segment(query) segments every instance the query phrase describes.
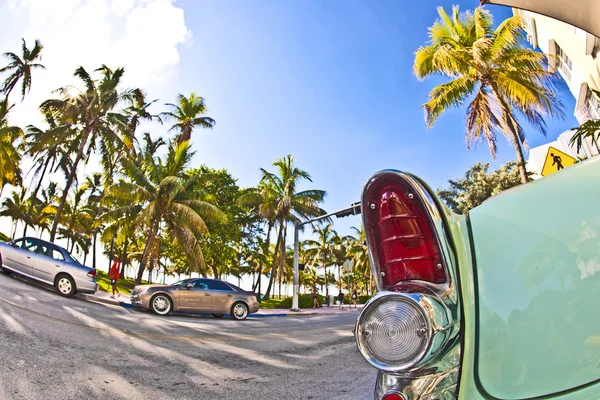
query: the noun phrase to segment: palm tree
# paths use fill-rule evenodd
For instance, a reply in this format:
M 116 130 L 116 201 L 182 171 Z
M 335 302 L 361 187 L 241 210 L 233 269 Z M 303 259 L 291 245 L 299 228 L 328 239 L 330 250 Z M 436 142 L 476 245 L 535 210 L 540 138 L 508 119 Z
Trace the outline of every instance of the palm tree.
M 126 127 L 127 133 L 123 135 L 124 142 L 127 148 L 134 150 L 133 144 L 135 140 L 135 134 L 141 120 L 151 121 L 155 119 L 162 123 L 160 116 L 151 114 L 148 110 L 149 107 L 159 99 L 155 99 L 148 102 L 146 99 L 146 94 L 139 88 L 131 90 L 127 99 L 130 105 L 123 111 L 128 120 Z
M 338 273 L 339 287 L 341 291 L 343 284 L 341 267 L 348 258 L 348 250 L 354 238 L 351 236 L 339 236 L 334 230 L 334 235 L 332 239 L 333 244 L 332 255 L 333 262 L 338 268 Z
M 30 217 L 37 200 L 36 198 L 47 172 L 54 173 L 60 169 L 66 178 L 68 176 L 71 166 L 71 160 L 67 151 L 66 146 L 67 140 L 72 137 L 73 133 L 69 124 L 58 125 L 55 119 L 50 113 L 45 116 L 48 129 L 44 130 L 31 125 L 27 126 L 27 131 L 24 142 L 24 153 L 33 159 L 32 169 L 34 172 L 33 178 L 37 178 L 36 186 L 30 196 L 32 200 L 28 212 L 28 220 Z M 22 236 L 26 236 L 26 231 L 28 226 L 26 223 Z
M 324 268 L 325 276 L 325 282 L 326 296 L 329 297 L 329 290 L 328 286 L 329 278 L 326 268 L 334 264 L 334 254 L 336 243 L 336 237 L 339 237 L 337 233 L 333 228 L 331 223 L 330 223 L 323 227 L 316 227 L 313 231 L 317 236 L 317 240 L 305 240 L 304 243 L 307 255 L 313 264 L 319 264 Z
M 284 249 L 286 228 L 287 224 L 327 213 L 317 205 L 324 200 L 326 192 L 321 190 L 306 190 L 298 192 L 297 187 L 304 180 L 312 182 L 310 175 L 306 172 L 296 167 L 292 155 L 287 155 L 286 157 L 279 159 L 273 163 L 277 170 L 277 175 L 262 169 L 261 190 L 258 197 L 262 202 L 265 215 L 269 215 L 273 220 L 273 226 L 278 229 L 277 239 L 273 256 L 273 263 L 268 286 L 264 298 L 269 298 L 274 278 L 276 274 L 278 264 L 282 269 L 283 261 L 279 255 Z
M 75 129 L 75 133 L 70 142 L 71 149 L 75 155 L 65 188 L 54 219 L 50 235 L 50 241 L 54 240 L 61 214 L 65 205 L 70 188 L 77 174 L 77 168 L 81 160 L 87 160 L 96 149 L 98 143 L 102 146 L 122 146 L 122 142 L 114 127 L 121 126 L 127 118 L 113 111 L 123 98 L 118 90 L 124 71 L 123 67 L 113 71 L 104 65 L 97 70 L 102 71 L 102 77 L 99 81 L 93 80 L 86 70 L 81 66 L 73 74 L 83 82 L 85 89 L 81 90 L 71 86 L 59 88 L 57 92 L 61 94 L 61 98 L 48 100 L 41 104 L 42 111 L 60 114 L 61 123 L 70 123 Z M 105 157 L 110 151 L 103 151 L 103 161 L 107 162 Z
M 61 215 L 61 224 L 63 227 L 58 229 L 59 238 L 67 239 L 67 248 L 71 253 L 77 246 L 78 252 L 87 255 L 91 243 L 92 225 L 93 219 L 83 203 L 83 198 L 88 189 L 84 184 L 80 187 L 76 188 L 72 201 L 68 201 L 65 206 L 64 211 Z
M 12 106 L 9 108 L 7 99 L 0 100 L 0 197 L 6 182 L 15 186 L 20 185 L 21 179 L 21 171 L 19 165 L 21 158 L 20 151 L 18 150 L 19 142 L 23 135 L 23 131 L 18 127 L 9 125 L 7 116 Z
M 191 134 L 194 128 L 198 126 L 205 128 L 212 128 L 215 124 L 214 119 L 203 115 L 207 112 L 204 98 L 192 93 L 187 97 L 179 93 L 177 100 L 177 104 L 167 103 L 166 105 L 171 107 L 171 111 L 160 113 L 164 116 L 175 120 L 176 122 L 169 130 L 178 129 L 181 133 L 176 137 L 175 145 L 178 145 L 185 141 L 191 140 Z
M 357 235 L 350 241 L 348 249 L 348 255 L 354 263 L 354 273 L 357 277 L 367 288 L 367 294 L 371 294 L 372 282 L 372 275 L 368 253 L 368 247 L 366 243 L 366 238 L 364 230 L 353 227 Z M 369 281 L 368 286 L 366 285 L 366 281 Z
M 135 284 L 140 284 L 145 269 L 150 261 L 159 255 L 154 252 L 157 246 L 160 230 L 172 238 L 174 245 L 184 253 L 192 269 L 199 270 L 204 264 L 201 243 L 202 236 L 208 233 L 204 219 L 209 218 L 224 221 L 224 214 L 216 207 L 204 201 L 197 199 L 202 197 L 200 193 L 187 191 L 196 180 L 187 176 L 184 171 L 193 156 L 188 142 L 184 142 L 176 147 L 170 146 L 165 160 L 155 160 L 148 170 L 143 170 L 128 160 L 124 160 L 125 167 L 132 181 L 128 182 L 123 180 L 109 187 L 104 201 L 109 205 L 114 203 L 117 207 L 100 216 L 100 221 L 114 222 L 125 215 L 136 215 L 138 224 L 146 230 L 146 244 Z
M 593 141 L 591 142 L 595 144 L 596 148 L 600 150 L 598 146 L 598 141 L 600 141 L 600 119 L 590 119 L 582 124 L 578 127 L 574 128 L 575 134 L 571 137 L 570 144 L 572 146 L 576 146 L 578 152 L 580 151 L 583 145 L 583 141 L 587 139 Z M 600 91 L 595 90 L 591 89 L 596 99 L 596 101 L 600 101 Z
M 26 189 L 22 187 L 20 192 L 12 191 L 10 199 L 9 197 L 5 198 L 2 204 L 3 209 L 0 213 L 0 216 L 11 217 L 13 224 L 13 228 L 11 234 L 11 239 L 15 238 L 18 221 L 25 221 L 28 206 L 26 200 Z
M 440 75 L 453 80 L 436 87 L 430 92 L 428 101 L 423 105 L 428 128 L 432 126 L 441 114 L 449 108 L 461 106 L 467 101 L 471 101 L 467 109 L 466 126 L 466 139 L 468 146 L 486 139 L 491 155 L 495 158 L 497 146 L 497 134 L 501 133 L 515 147 L 522 183 L 528 181 L 522 147 L 527 147 L 525 132 L 516 117 L 521 116 L 542 134 L 546 135 L 545 115 L 563 117 L 562 103 L 553 90 L 565 85 L 557 74 L 548 71 L 548 61 L 544 55 L 524 46 L 524 36 L 521 17 L 514 16 L 505 20 L 494 31 L 492 16 L 488 11 L 479 7 L 473 12 L 460 13 L 456 5 L 451 18 L 441 6 L 438 10 L 440 18 L 429 30 L 430 44 L 425 47 L 421 46 L 415 53 L 414 73 L 420 80 L 432 75 Z
M 38 68 L 45 69 L 44 65 L 34 62 L 41 59 L 41 53 L 43 46 L 39 40 L 35 39 L 34 46 L 31 50 L 27 48 L 26 41 L 22 37 L 22 58 L 11 52 L 4 53 L 4 56 L 10 60 L 7 66 L 0 69 L 0 73 L 7 72 L 12 72 L 5 80 L 0 88 L 0 92 L 4 93 L 7 99 L 12 90 L 16 87 L 17 83 L 22 79 L 22 100 L 31 87 L 31 75 L 32 69 Z

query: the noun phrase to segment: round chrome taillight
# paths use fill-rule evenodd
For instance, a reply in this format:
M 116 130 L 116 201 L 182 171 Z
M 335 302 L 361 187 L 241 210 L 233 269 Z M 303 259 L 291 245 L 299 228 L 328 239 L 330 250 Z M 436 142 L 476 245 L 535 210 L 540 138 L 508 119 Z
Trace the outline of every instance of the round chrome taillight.
M 425 310 L 421 304 L 421 296 L 417 294 L 412 294 L 389 292 L 380 292 L 370 300 L 358 317 L 356 329 L 356 338 L 359 350 L 365 359 L 372 365 L 381 370 L 389 372 L 396 372 L 407 369 L 419 362 L 427 352 L 431 338 L 431 326 Z

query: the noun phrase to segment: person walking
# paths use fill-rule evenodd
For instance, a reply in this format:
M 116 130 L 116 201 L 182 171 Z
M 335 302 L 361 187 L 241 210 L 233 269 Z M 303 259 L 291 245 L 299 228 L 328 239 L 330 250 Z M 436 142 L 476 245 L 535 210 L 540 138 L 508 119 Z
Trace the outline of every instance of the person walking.
M 352 295 L 352 299 L 354 306 L 354 308 L 357 308 L 357 301 L 358 297 L 356 289 L 353 289 Z
M 120 292 L 118 291 L 117 284 L 120 274 L 120 260 L 116 256 L 112 265 L 109 272 L 109 276 L 111 280 L 112 291 L 112 295 L 111 298 L 115 298 L 115 291 L 117 295 L 116 299 L 117 298 L 120 297 Z
M 312 291 L 313 303 L 313 308 L 318 308 L 320 307 L 318 301 L 318 295 L 315 287 L 314 286 Z
M 344 294 L 340 288 L 340 290 L 338 295 L 339 305 L 340 303 L 340 308 L 343 309 L 344 299 Z

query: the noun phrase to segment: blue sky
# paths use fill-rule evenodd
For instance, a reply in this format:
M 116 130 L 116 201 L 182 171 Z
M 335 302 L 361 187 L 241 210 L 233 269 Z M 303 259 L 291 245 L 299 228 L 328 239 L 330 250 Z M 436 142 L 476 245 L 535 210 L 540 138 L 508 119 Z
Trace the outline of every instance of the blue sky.
M 326 189 L 329 194 L 324 207 L 330 211 L 348 206 L 351 202 L 359 200 L 362 187 L 370 175 L 380 169 L 391 168 L 409 171 L 421 176 L 435 188 L 443 187 L 449 178 L 460 176 L 477 161 L 492 161 L 486 143 L 468 151 L 464 139 L 464 107 L 444 114 L 430 131 L 426 130 L 421 106 L 430 90 L 445 79 L 437 78 L 419 82 L 412 73 L 413 52 L 428 40 L 427 29 L 437 18 L 437 3 L 448 10 L 458 2 L 338 1 L 262 1 L 182 1 L 177 3 L 186 10 L 186 21 L 194 34 L 194 43 L 181 51 L 181 70 L 174 89 L 185 93 L 192 88 L 203 95 L 217 124 L 213 132 L 196 132 L 194 146 L 197 151 L 196 161 L 227 168 L 245 185 L 254 185 L 260 177 L 258 170 L 284 154 L 293 153 L 298 165 L 312 174 L 315 188 Z M 566 129 L 578 125 L 571 115 L 574 100 L 568 91 L 564 97 L 569 116 L 565 121 L 548 121 L 550 135 L 546 138 L 534 131 L 528 132 L 530 146 L 535 146 L 552 140 Z M 514 150 L 500 137 L 498 156 L 494 166 L 514 158 Z M 490 8 L 497 22 L 512 15 L 511 9 L 496 6 Z M 341 232 L 352 224 L 360 224 L 357 216 L 335 222 Z M 479 4 L 475 1 L 459 2 L 461 9 L 472 9 Z
M 43 60 L 48 69 L 33 76 L 33 89 L 29 98 L 15 108 L 15 121 L 24 125 L 41 118 L 35 109 L 51 90 L 70 82 L 72 71 L 80 64 L 91 70 L 106 62 L 110 67 L 125 66 L 128 84 L 143 86 L 151 99 L 160 98 L 153 112 L 163 111 L 162 103 L 174 101 L 177 94 L 195 92 L 206 99 L 210 115 L 218 122 L 213 130 L 198 130 L 193 134 L 194 164 L 229 169 L 243 187 L 257 185 L 261 167 L 269 169 L 274 160 L 292 152 L 299 167 L 311 173 L 314 182 L 301 188 L 319 188 L 329 192 L 324 208 L 332 212 L 360 199 L 362 187 L 370 175 L 384 167 L 405 170 L 421 176 L 434 188 L 444 187 L 448 179 L 459 177 L 474 163 L 492 161 L 486 143 L 468 151 L 464 139 L 464 108 L 449 111 L 427 132 L 421 107 L 431 89 L 445 79 L 437 78 L 419 82 L 412 73 L 413 52 L 427 41 L 427 29 L 436 20 L 438 4 L 449 10 L 456 3 L 464 10 L 476 8 L 478 1 L 419 1 L 248 0 L 208 1 L 184 0 L 67 0 L 50 4 L 42 0 L 0 2 L 0 51 L 18 50 L 20 37 L 41 39 L 46 46 Z M 548 138 L 530 130 L 528 135 L 530 147 L 554 140 L 562 131 L 577 125 L 572 113 L 574 100 L 568 91 L 563 97 L 569 117 L 563 121 L 548 120 Z M 514 158 L 514 150 L 500 137 L 496 166 Z M 340 233 L 349 233 L 349 226 L 361 224 L 357 216 L 335 221 Z M 509 8 L 491 6 L 497 23 L 513 14 Z M 144 126 L 155 135 L 167 135 L 165 126 Z

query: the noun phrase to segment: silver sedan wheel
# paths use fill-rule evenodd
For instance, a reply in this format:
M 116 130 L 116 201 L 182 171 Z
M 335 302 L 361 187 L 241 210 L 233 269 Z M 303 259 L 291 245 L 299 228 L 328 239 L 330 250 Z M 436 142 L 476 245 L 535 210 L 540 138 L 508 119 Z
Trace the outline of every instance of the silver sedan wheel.
M 56 283 L 56 287 L 61 295 L 68 297 L 72 296 L 74 294 L 75 290 L 75 286 L 73 281 L 71 277 L 65 276 L 61 276 Z
M 170 299 L 165 295 L 158 295 L 153 297 L 151 301 L 151 307 L 154 312 L 159 315 L 165 315 L 169 314 L 172 308 L 172 304 Z
M 248 313 L 248 308 L 245 303 L 240 302 L 238 302 L 233 305 L 231 315 L 234 319 L 239 320 L 243 320 L 247 317 Z

